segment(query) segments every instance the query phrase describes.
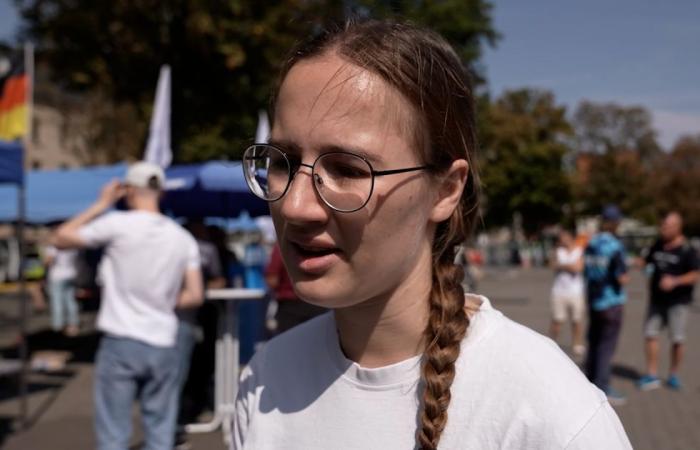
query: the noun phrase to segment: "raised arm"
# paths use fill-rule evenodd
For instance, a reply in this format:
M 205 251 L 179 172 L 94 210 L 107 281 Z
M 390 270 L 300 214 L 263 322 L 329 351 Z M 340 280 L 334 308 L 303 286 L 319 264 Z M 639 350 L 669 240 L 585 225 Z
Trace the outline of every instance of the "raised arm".
M 111 207 L 117 201 L 124 196 L 124 188 L 118 180 L 113 180 L 107 184 L 103 188 L 98 199 L 90 206 L 87 209 L 60 225 L 52 235 L 50 241 L 52 245 L 59 249 L 74 248 L 82 248 L 88 245 L 81 237 L 79 233 L 80 228 L 93 220 Z

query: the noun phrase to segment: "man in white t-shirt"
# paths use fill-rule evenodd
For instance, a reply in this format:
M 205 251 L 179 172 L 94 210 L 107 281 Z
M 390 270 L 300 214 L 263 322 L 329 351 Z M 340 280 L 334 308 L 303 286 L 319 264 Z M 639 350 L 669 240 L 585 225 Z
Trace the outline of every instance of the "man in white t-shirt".
M 550 337 L 556 341 L 562 325 L 570 314 L 572 324 L 573 352 L 575 356 L 582 356 L 585 350 L 583 342 L 583 323 L 585 308 L 585 299 L 584 284 L 582 275 L 583 265 L 583 249 L 577 246 L 570 232 L 563 230 L 560 234 L 554 262 L 554 267 L 556 274 L 551 293 L 552 320 L 550 330 Z
M 131 407 L 136 398 L 140 402 L 145 438 L 145 449 L 172 450 L 178 399 L 178 372 L 179 356 L 175 346 L 177 327 L 176 309 L 197 306 L 204 300 L 198 249 L 194 238 L 177 223 L 160 213 L 158 204 L 165 178 L 162 168 L 142 161 L 129 167 L 124 184 L 115 180 L 107 184 L 94 204 L 58 228 L 53 237 L 53 244 L 60 248 L 104 247 L 104 256 L 101 264 L 102 296 L 96 327 L 104 333 L 96 359 L 95 380 L 95 428 L 98 450 L 122 450 L 128 448 L 131 431 Z M 123 196 L 130 210 L 103 213 Z

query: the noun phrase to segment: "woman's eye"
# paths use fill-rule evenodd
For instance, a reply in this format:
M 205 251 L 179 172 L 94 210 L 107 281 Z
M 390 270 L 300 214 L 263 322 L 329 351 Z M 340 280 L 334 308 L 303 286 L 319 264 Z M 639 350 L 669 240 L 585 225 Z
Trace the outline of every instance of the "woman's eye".
M 331 166 L 329 172 L 334 176 L 349 178 L 366 178 L 369 174 L 366 168 L 354 165 L 337 163 Z
M 287 161 L 282 158 L 272 158 L 274 159 L 270 159 L 269 165 L 269 169 L 272 170 L 286 170 L 287 168 Z

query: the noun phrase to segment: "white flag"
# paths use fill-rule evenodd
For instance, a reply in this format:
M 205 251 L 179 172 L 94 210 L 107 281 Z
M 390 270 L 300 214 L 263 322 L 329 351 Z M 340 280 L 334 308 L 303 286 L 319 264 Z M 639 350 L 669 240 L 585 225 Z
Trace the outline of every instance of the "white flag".
M 267 113 L 263 110 L 259 110 L 259 119 L 255 139 L 255 143 L 267 143 L 269 138 L 270 132 L 270 127 L 268 118 Z
M 144 157 L 144 161 L 150 162 L 158 165 L 163 168 L 167 168 L 170 164 L 172 160 L 171 137 L 170 131 L 171 101 L 171 72 L 168 64 L 161 67 L 157 88 L 153 112 L 151 120 L 148 140 Z

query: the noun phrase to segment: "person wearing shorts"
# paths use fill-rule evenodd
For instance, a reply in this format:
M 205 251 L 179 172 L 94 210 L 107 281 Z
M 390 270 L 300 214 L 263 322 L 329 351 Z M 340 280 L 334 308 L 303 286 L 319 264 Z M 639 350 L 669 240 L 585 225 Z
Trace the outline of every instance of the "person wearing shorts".
M 663 326 L 668 328 L 671 341 L 671 366 L 666 384 L 675 391 L 682 387 L 678 374 L 683 357 L 686 325 L 689 305 L 692 301 L 694 285 L 700 277 L 700 263 L 697 252 L 688 242 L 683 234 L 682 228 L 683 224 L 681 214 L 672 211 L 664 217 L 659 228 L 660 238 L 650 249 L 645 259 L 647 265 L 651 268 L 650 291 L 650 301 L 646 321 L 644 326 L 646 363 L 646 373 L 638 380 L 638 387 L 643 390 L 650 390 L 659 387 L 661 383 L 658 374 L 658 338 Z
M 550 328 L 550 337 L 556 341 L 559 335 L 562 325 L 570 315 L 572 326 L 572 337 L 573 341 L 572 350 L 575 356 L 583 355 L 585 348 L 583 341 L 583 322 L 585 306 L 584 287 L 582 274 L 583 266 L 583 250 L 575 244 L 572 233 L 564 229 L 560 234 L 554 262 L 554 268 L 556 273 L 552 288 L 551 295 L 552 320 Z

